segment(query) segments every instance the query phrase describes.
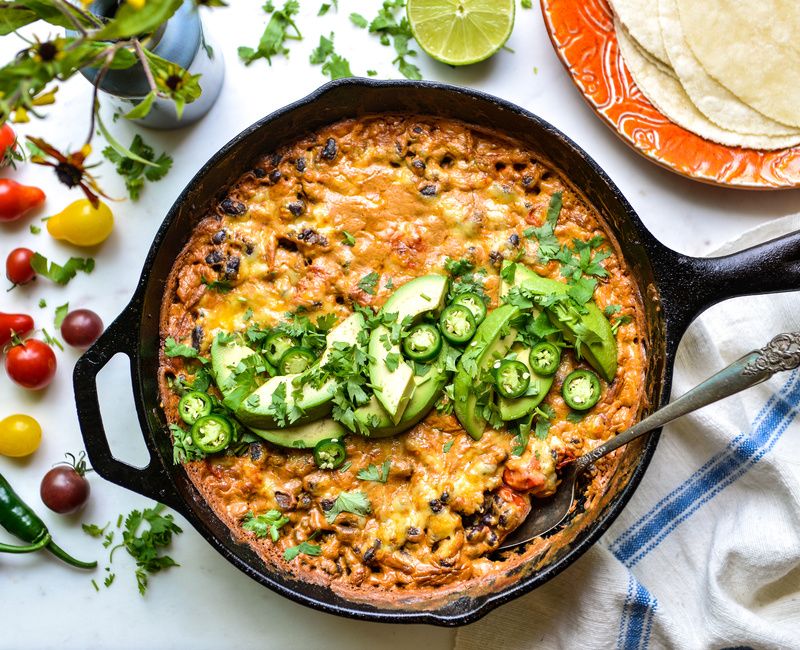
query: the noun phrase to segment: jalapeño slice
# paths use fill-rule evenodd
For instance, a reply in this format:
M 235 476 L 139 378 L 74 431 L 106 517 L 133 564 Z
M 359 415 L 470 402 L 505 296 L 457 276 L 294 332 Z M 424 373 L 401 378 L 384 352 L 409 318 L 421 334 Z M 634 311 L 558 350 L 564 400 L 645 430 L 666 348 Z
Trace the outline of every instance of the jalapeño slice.
M 316 358 L 313 352 L 308 348 L 297 346 L 289 349 L 283 354 L 278 365 L 279 370 L 282 375 L 295 374 L 301 373 L 315 363 Z
M 268 362 L 275 367 L 279 367 L 280 361 L 284 354 L 290 349 L 296 346 L 296 341 L 290 336 L 284 332 L 276 331 L 268 335 L 264 344 L 264 353 Z
M 508 359 L 501 361 L 496 361 L 493 367 L 494 371 L 495 385 L 498 392 L 502 397 L 509 399 L 515 399 L 521 397 L 528 390 L 530 383 L 530 372 L 527 366 L 522 362 L 517 360 Z
M 213 404 L 210 396 L 202 392 L 197 391 L 193 391 L 184 395 L 179 402 L 178 408 L 181 419 L 186 423 L 192 425 L 202 417 L 209 415 L 212 410 Z
M 546 342 L 540 342 L 532 348 L 529 358 L 529 362 L 533 371 L 542 376 L 550 376 L 556 373 L 559 366 L 561 353 L 559 349 L 553 344 Z
M 344 464 L 346 457 L 346 449 L 343 443 L 337 438 L 331 438 L 322 440 L 316 444 L 313 454 L 316 465 L 322 469 L 334 470 L 338 468 Z
M 439 354 L 442 346 L 442 339 L 441 335 L 435 326 L 429 323 L 422 323 L 412 328 L 403 341 L 403 351 L 406 357 L 410 360 L 418 362 L 425 362 L 431 360 Z
M 205 453 L 212 454 L 220 452 L 230 444 L 233 436 L 233 426 L 229 419 L 224 416 L 218 415 L 207 415 L 197 420 L 192 426 L 191 435 L 196 446 Z
M 474 335 L 477 329 L 475 318 L 469 308 L 463 305 L 456 304 L 452 304 L 444 309 L 439 320 L 441 332 L 445 339 L 454 344 L 463 344 L 470 340 Z
M 568 406 L 577 411 L 584 411 L 589 409 L 595 405 L 599 400 L 601 392 L 601 386 L 599 378 L 594 372 L 583 369 L 579 369 L 570 373 L 565 379 L 562 386 L 562 395 Z
M 487 312 L 486 304 L 482 297 L 477 292 L 466 292 L 461 294 L 460 294 L 453 299 L 452 304 L 457 305 L 462 305 L 468 308 L 472 314 L 478 326 L 485 319 Z

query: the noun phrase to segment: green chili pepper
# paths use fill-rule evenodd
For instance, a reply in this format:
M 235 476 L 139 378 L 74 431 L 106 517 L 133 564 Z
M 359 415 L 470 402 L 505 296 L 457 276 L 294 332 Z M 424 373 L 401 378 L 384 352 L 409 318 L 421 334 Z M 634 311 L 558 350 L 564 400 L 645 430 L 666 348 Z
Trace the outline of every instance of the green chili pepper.
M 178 408 L 180 416 L 185 423 L 192 425 L 201 418 L 211 413 L 213 405 L 211 398 L 207 394 L 197 391 L 193 391 L 183 396 L 180 401 Z
M 264 353 L 268 362 L 273 366 L 277 368 L 283 355 L 291 348 L 296 346 L 296 342 L 292 337 L 285 333 L 280 331 L 276 331 L 267 336 L 264 346 Z
M 205 453 L 212 454 L 220 452 L 230 444 L 233 436 L 233 426 L 231 422 L 227 417 L 220 415 L 207 415 L 197 420 L 193 425 L 191 431 L 191 435 L 194 442 L 199 449 Z
M 520 361 L 511 359 L 507 359 L 502 361 L 498 361 L 494 364 L 495 386 L 502 397 L 509 399 L 515 399 L 520 397 L 525 394 L 530 384 L 530 373 L 528 367 Z
M 462 305 L 468 308 L 472 313 L 476 323 L 478 326 L 485 319 L 487 312 L 486 304 L 483 298 L 476 292 L 466 292 L 458 295 L 453 299 L 452 304 L 457 305 Z
M 442 346 L 442 338 L 439 332 L 435 326 L 429 323 L 423 323 L 411 328 L 403 342 L 403 350 L 407 358 L 413 361 L 422 362 L 429 361 L 438 355 Z
M 321 440 L 315 447 L 313 453 L 316 464 L 322 469 L 335 469 L 343 465 L 347 456 L 345 446 L 338 438 Z
M 282 375 L 295 374 L 301 373 L 313 365 L 316 360 L 314 353 L 309 348 L 298 346 L 288 349 L 282 356 L 279 363 L 279 370 Z
M 556 346 L 548 342 L 541 342 L 533 347 L 529 356 L 529 361 L 534 372 L 543 376 L 550 376 L 556 373 L 559 366 L 561 353 Z
M 80 561 L 72 557 L 54 543 L 50 534 L 44 523 L 33 511 L 14 491 L 4 477 L 0 474 L 0 524 L 10 533 L 27 542 L 28 546 L 14 546 L 0 543 L 0 552 L 15 553 L 24 553 L 37 551 L 44 548 L 63 561 L 78 568 L 93 568 L 97 566 L 96 562 L 89 563 Z
M 583 369 L 579 369 L 570 373 L 565 379 L 562 386 L 562 395 L 568 406 L 577 411 L 584 411 L 589 409 L 595 405 L 599 400 L 601 393 L 601 386 L 599 378 L 594 372 Z
M 470 309 L 464 305 L 452 304 L 444 309 L 440 317 L 440 326 L 442 334 L 449 342 L 457 345 L 467 342 L 475 335 L 477 328 L 475 319 Z

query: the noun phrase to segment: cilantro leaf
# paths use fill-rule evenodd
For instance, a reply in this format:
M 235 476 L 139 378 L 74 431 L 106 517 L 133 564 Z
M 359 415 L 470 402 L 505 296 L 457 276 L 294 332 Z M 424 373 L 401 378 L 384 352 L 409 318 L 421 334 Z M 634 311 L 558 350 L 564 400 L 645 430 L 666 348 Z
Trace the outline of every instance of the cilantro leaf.
M 201 283 L 207 287 L 209 291 L 214 291 L 220 293 L 227 293 L 231 291 L 233 287 L 229 281 L 225 280 L 215 280 L 211 281 L 207 280 L 203 275 L 201 278 Z
M 407 58 L 416 56 L 417 52 L 409 48 L 409 43 L 413 41 L 413 34 L 404 10 L 405 0 L 385 0 L 376 16 L 369 25 L 369 32 L 378 36 L 382 45 L 386 46 L 393 45 L 397 57 L 392 61 L 406 78 L 420 80 L 422 76 L 417 66 L 410 62 Z M 400 20 L 396 19 L 398 14 L 401 16 Z
M 555 230 L 562 206 L 562 192 L 555 192 L 551 197 L 545 222 L 541 227 L 531 227 L 527 228 L 523 231 L 523 235 L 528 238 L 536 238 L 539 245 L 539 257 L 541 261 L 545 262 L 555 258 L 560 248 L 560 243 L 555 234 Z
M 239 58 L 247 65 L 261 58 L 266 59 L 271 66 L 272 57 L 278 55 L 287 55 L 289 51 L 286 45 L 286 40 L 302 40 L 302 36 L 293 18 L 299 13 L 300 7 L 298 0 L 286 0 L 282 9 L 276 10 L 270 0 L 263 6 L 264 12 L 272 14 L 256 48 L 244 47 L 238 47 Z
M 572 283 L 568 290 L 568 295 L 580 305 L 583 305 L 591 300 L 598 281 L 591 278 L 582 277 Z
M 334 50 L 333 37 L 333 33 L 327 38 L 321 34 L 319 45 L 312 52 L 310 56 L 310 63 L 317 65 L 322 64 L 321 72 L 328 76 L 333 80 L 353 76 L 348 60 L 337 54 Z
M 124 178 L 126 187 L 130 197 L 134 201 L 138 200 L 146 180 L 152 182 L 160 180 L 168 173 L 172 166 L 173 160 L 167 153 L 162 153 L 156 158 L 154 149 L 144 142 L 141 136 L 136 134 L 128 150 L 140 158 L 151 162 L 151 165 L 147 165 L 137 159 L 126 157 L 110 146 L 105 148 L 102 153 L 105 158 L 116 165 L 116 172 Z
M 349 17 L 351 22 L 356 26 L 363 29 L 367 27 L 369 23 L 366 18 L 359 14 L 354 12 L 355 13 L 351 13 Z
M 86 258 L 70 257 L 68 261 L 62 266 L 54 262 L 49 262 L 49 267 L 47 258 L 36 252 L 33 256 L 30 263 L 32 268 L 37 274 L 45 277 L 60 285 L 66 285 L 70 280 L 74 278 L 78 271 L 82 271 L 88 274 L 94 270 L 95 264 L 94 259 L 90 258 Z
M 194 348 L 185 344 L 179 344 L 173 337 L 169 337 L 165 340 L 164 351 L 165 355 L 169 357 L 181 357 L 193 359 L 197 359 L 202 363 L 206 364 L 210 362 L 205 358 L 199 355 L 198 351 Z
M 342 492 L 337 498 L 330 509 L 325 514 L 326 522 L 333 523 L 339 514 L 345 512 L 355 514 L 359 516 L 365 516 L 371 512 L 371 505 L 366 494 L 360 491 Z
M 357 474 L 357 478 L 362 480 L 386 483 L 388 479 L 389 471 L 391 466 L 391 462 L 388 458 L 380 468 L 370 463 L 367 468 L 360 470 Z
M 298 545 L 286 549 L 283 556 L 285 561 L 293 561 L 298 555 L 303 554 L 311 556 L 317 556 L 321 555 L 321 547 L 318 545 L 308 541 L 304 541 Z
M 444 444 L 442 448 L 443 453 L 448 453 L 452 447 L 455 441 L 455 439 L 453 438 Z
M 385 365 L 391 374 L 398 368 L 400 361 L 400 355 L 397 353 L 388 353 L 385 358 Z
M 270 537 L 274 543 L 279 539 L 280 533 L 280 528 L 289 522 L 289 518 L 285 516 L 280 511 L 273 509 L 257 516 L 251 511 L 246 514 L 243 520 L 242 527 L 243 529 L 254 533 L 259 538 Z
M 55 328 L 60 328 L 68 312 L 69 308 L 69 303 L 66 303 L 57 307 L 55 312 L 54 323 Z
M 347 246 L 353 247 L 356 243 L 356 238 L 350 233 L 346 231 L 342 231 L 343 243 Z
M 102 528 L 96 525 L 83 523 L 81 526 L 83 531 L 88 535 L 92 537 L 97 538 L 102 537 L 109 524 L 107 524 Z
M 375 295 L 376 291 L 375 290 L 381 275 L 373 271 L 361 278 L 357 285 L 362 291 L 370 295 Z

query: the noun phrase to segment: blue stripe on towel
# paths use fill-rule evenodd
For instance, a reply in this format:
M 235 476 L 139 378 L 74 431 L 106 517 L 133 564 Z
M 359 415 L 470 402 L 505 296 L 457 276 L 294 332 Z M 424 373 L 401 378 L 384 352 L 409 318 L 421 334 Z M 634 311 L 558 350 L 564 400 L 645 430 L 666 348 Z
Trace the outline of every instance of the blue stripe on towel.
M 617 647 L 623 650 L 636 650 L 648 642 L 652 625 L 653 612 L 657 606 L 657 599 L 630 573 L 628 585 L 628 590 L 619 632 Z
M 780 391 L 769 400 L 770 409 L 759 413 L 753 426 L 751 435 L 740 434 L 721 452 L 713 456 L 711 460 L 662 500 L 611 544 L 609 548 L 616 557 L 628 567 L 632 567 L 663 540 L 673 530 L 701 506 L 743 474 L 771 448 L 797 415 L 797 404 L 800 399 L 800 374 L 795 370 Z

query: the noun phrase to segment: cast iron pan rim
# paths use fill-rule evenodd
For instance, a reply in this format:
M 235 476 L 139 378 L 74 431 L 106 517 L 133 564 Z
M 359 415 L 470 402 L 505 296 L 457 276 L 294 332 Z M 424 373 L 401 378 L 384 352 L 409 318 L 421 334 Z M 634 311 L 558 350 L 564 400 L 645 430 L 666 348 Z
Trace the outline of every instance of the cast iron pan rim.
M 578 559 L 603 535 L 623 509 L 636 489 L 653 456 L 660 434 L 654 431 L 646 440 L 638 462 L 627 483 L 601 517 L 596 519 L 589 533 L 563 557 L 541 571 L 510 586 L 495 594 L 475 599 L 477 605 L 462 614 L 438 614 L 434 612 L 420 612 L 363 609 L 332 604 L 292 590 L 273 575 L 263 574 L 223 544 L 192 509 L 187 508 L 183 513 L 200 533 L 220 554 L 246 574 L 276 592 L 298 603 L 329 613 L 359 620 L 388 623 L 425 624 L 453 627 L 475 622 L 497 607 L 530 591 L 554 577 Z M 359 78 L 347 78 L 327 83 L 307 96 L 273 112 L 242 131 L 214 154 L 193 177 L 175 201 L 157 232 L 145 261 L 140 280 L 131 302 L 139 306 L 137 328 L 141 327 L 141 306 L 155 258 L 170 227 L 187 197 L 210 170 L 241 142 L 274 120 L 303 106 L 314 103 L 333 90 L 345 87 L 401 88 L 408 87 L 433 89 L 462 95 L 492 104 L 532 122 L 558 139 L 566 147 L 585 162 L 625 211 L 629 226 L 635 230 L 652 263 L 656 262 L 659 252 L 666 249 L 643 225 L 638 216 L 616 185 L 598 164 L 570 138 L 546 121 L 514 104 L 481 91 L 430 81 L 378 80 Z M 140 359 L 137 353 L 135 361 L 139 381 L 133 383 L 137 404 L 142 404 Z M 666 373 L 662 382 L 662 401 L 669 393 L 672 373 Z M 178 494 L 172 472 L 168 470 L 173 491 Z M 667 358 L 672 358 L 674 351 L 667 350 Z

